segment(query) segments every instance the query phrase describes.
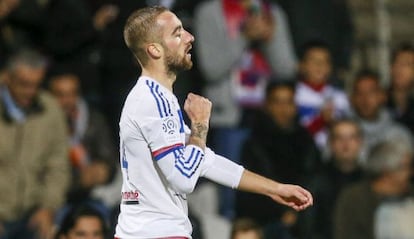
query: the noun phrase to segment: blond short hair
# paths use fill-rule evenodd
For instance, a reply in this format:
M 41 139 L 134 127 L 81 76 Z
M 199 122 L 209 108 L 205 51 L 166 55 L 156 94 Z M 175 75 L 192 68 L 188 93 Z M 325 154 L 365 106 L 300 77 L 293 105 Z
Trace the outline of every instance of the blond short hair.
M 164 12 L 169 11 L 168 9 L 162 6 L 151 6 L 149 7 L 143 8 L 135 11 L 129 16 L 124 27 L 124 31 L 123 33 L 125 42 L 128 47 L 132 52 L 142 66 L 146 65 L 148 61 L 148 57 L 146 52 L 145 45 L 150 42 L 156 42 L 160 41 L 160 35 L 159 27 L 156 22 L 157 17 Z

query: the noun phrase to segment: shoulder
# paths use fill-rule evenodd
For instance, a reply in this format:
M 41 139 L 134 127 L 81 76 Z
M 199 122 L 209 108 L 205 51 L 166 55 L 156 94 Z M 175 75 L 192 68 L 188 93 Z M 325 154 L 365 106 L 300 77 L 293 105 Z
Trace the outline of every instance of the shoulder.
M 405 140 L 411 143 L 410 144 L 414 143 L 413 142 L 413 138 L 408 128 L 403 125 L 393 121 L 389 126 L 385 128 L 384 135 L 385 138 L 391 140 Z
M 272 13 L 273 15 L 279 18 L 286 19 L 286 15 L 284 10 L 278 5 L 280 4 L 275 3 L 271 3 L 271 7 Z
M 52 115 L 59 115 L 60 118 L 63 114 L 63 113 L 58 103 L 54 97 L 48 92 L 43 90 L 41 90 L 38 95 L 38 99 L 43 109 L 45 114 Z
M 332 93 L 333 94 L 335 98 L 339 98 L 341 100 L 346 100 L 346 102 L 348 98 L 346 92 L 343 90 L 333 86 L 330 86 Z
M 139 121 L 145 120 L 145 122 L 147 118 L 164 118 L 168 117 L 172 115 L 172 103 L 170 98 L 166 92 L 164 88 L 154 81 L 148 80 L 144 78 L 140 78 L 139 82 L 134 87 L 131 91 L 126 100 L 124 107 L 124 113 L 125 113 Z

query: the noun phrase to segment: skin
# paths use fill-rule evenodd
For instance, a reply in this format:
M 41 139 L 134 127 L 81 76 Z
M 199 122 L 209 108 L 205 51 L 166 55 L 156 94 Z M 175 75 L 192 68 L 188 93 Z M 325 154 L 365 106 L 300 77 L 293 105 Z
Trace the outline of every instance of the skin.
M 351 99 L 354 108 L 359 116 L 364 119 L 370 121 L 375 121 L 377 118 L 380 110 L 386 100 L 385 95 L 382 89 L 379 85 L 373 78 L 368 77 L 364 77 L 354 86 L 354 90 Z
M 401 161 L 400 165 L 397 169 L 389 171 L 384 172 L 382 176 L 380 176 L 377 180 L 373 181 L 372 186 L 373 190 L 377 193 L 381 195 L 388 196 L 397 196 L 401 195 L 405 193 L 409 190 L 410 184 L 410 180 L 412 173 L 411 165 L 412 159 L 411 160 L 412 155 L 406 155 L 405 159 Z
M 265 108 L 267 112 L 271 115 L 273 119 L 279 126 L 283 128 L 287 128 L 291 127 L 292 123 L 297 111 L 294 99 L 294 92 L 288 87 L 279 87 L 272 90 L 266 102 Z
M 104 239 L 104 235 L 102 229 L 103 227 L 99 219 L 95 217 L 90 216 L 87 216 L 79 218 L 74 227 L 69 231 L 67 235 L 61 235 L 59 239 Z
M 305 76 L 306 80 L 313 84 L 322 84 L 327 81 L 332 69 L 331 63 L 330 54 L 326 49 L 320 48 L 312 48 L 308 50 L 300 64 L 300 69 L 301 73 Z
M 76 113 L 76 109 L 77 103 L 79 99 L 79 80 L 76 75 L 63 75 L 55 77 L 51 80 L 50 89 L 52 93 L 58 101 L 67 116 L 71 116 Z
M 51 79 L 50 89 L 52 94 L 54 95 L 64 112 L 67 118 L 71 118 L 76 117 L 77 111 L 77 104 L 80 99 L 80 89 L 79 80 L 77 76 L 69 74 L 57 76 Z M 109 170 L 108 166 L 104 163 L 100 162 L 93 162 L 87 165 L 82 165 L 81 169 L 80 180 L 83 187 L 88 188 L 105 183 L 109 176 Z M 81 150 L 84 154 L 86 150 L 81 144 L 77 146 L 75 150 Z
M 400 52 L 396 57 L 394 62 L 393 62 L 391 70 L 393 87 L 397 88 L 398 89 L 411 89 L 413 85 L 414 81 L 414 52 L 406 51 L 402 52 Z
M 0 1 L 0 19 L 7 17 L 20 3 L 20 0 L 4 0 Z
M 166 88 L 172 91 L 172 87 L 179 70 L 186 70 L 191 68 L 192 64 L 190 51 L 195 38 L 181 26 L 182 24 L 175 14 L 169 11 L 165 11 L 158 16 L 156 21 L 158 26 L 160 26 L 162 39 L 158 42 L 153 42 L 147 43 L 145 49 L 149 59 L 145 66 L 141 64 L 143 76 L 148 76 L 156 80 Z M 299 186 L 279 183 L 246 170 L 244 170 L 238 189 L 268 196 L 278 203 L 291 207 L 296 210 L 302 210 L 313 204 L 313 199 L 311 194 L 306 190 Z M 188 116 L 191 122 L 191 134 L 187 143 L 196 145 L 203 149 L 205 149 L 212 104 L 209 100 L 201 96 L 195 94 L 189 93 L 184 104 L 184 109 Z
M 407 105 L 407 99 L 410 95 L 414 85 L 414 52 L 406 51 L 398 53 L 393 63 L 391 68 L 392 86 L 392 90 L 390 96 L 393 100 L 399 112 L 405 112 Z
M 348 122 L 338 123 L 331 131 L 332 136 L 330 140 L 330 148 L 335 162 L 340 170 L 344 172 L 349 172 L 353 170 L 357 165 L 357 160 L 361 149 L 362 143 L 362 139 L 355 124 Z
M 244 22 L 243 33 L 246 38 L 251 41 L 255 41 L 268 42 L 272 40 L 274 35 L 274 30 L 275 22 L 271 14 L 266 14 L 259 10 L 258 12 L 253 14 L 249 14 L 246 18 Z M 255 3 L 251 0 L 242 0 L 241 3 L 242 7 L 246 9 L 251 9 Z
M 231 239 L 261 239 L 257 232 L 253 230 L 250 230 L 246 231 L 241 231 L 235 234 L 233 238 Z
M 41 83 L 44 77 L 45 73 L 45 68 L 35 68 L 22 64 L 20 64 L 15 67 L 15 69 L 8 72 L 7 77 L 6 83 L 14 100 L 19 106 L 23 108 L 27 108 L 32 105 L 33 101 L 37 94 Z

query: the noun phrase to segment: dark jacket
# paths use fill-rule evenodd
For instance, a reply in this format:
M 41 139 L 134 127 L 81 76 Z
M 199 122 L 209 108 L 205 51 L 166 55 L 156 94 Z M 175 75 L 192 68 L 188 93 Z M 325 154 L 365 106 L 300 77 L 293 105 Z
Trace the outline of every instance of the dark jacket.
M 414 96 L 410 95 L 406 100 L 406 105 L 407 103 L 406 110 L 403 112 L 398 112 L 396 105 L 392 97 L 391 96 L 391 92 L 389 92 L 389 98 L 388 96 L 389 101 L 387 102 L 387 106 L 390 112 L 393 119 L 410 129 L 411 133 L 414 133 Z
M 89 115 L 88 122 L 86 130 L 82 138 L 80 143 L 84 146 L 87 152 L 91 162 L 98 162 L 103 163 L 107 165 L 110 171 L 110 180 L 112 177 L 115 173 L 116 167 L 118 164 L 118 156 L 114 144 L 110 135 L 110 131 L 108 126 L 105 121 L 104 117 L 98 112 L 94 110 L 90 110 Z M 72 203 L 80 202 L 89 198 L 92 188 L 85 188 L 80 185 L 77 168 L 73 170 L 74 182 L 68 193 L 68 201 Z
M 282 129 L 266 114 L 263 113 L 258 115 L 250 136 L 244 144 L 241 155 L 242 163 L 246 168 L 270 178 L 282 182 L 297 183 L 304 184 L 315 171 L 319 164 L 319 154 L 311 136 L 303 127 L 296 123 L 289 129 Z M 264 223 L 277 219 L 286 208 L 278 205 L 271 200 L 263 196 L 245 193 L 238 193 L 237 200 L 237 212 L 238 216 L 248 216 Z
M 364 181 L 344 190 L 342 194 L 339 197 L 337 201 L 334 218 L 334 239 L 374 239 L 374 218 L 375 212 L 380 202 L 380 197 L 374 193 L 370 185 L 369 181 Z
M 348 186 L 362 180 L 364 175 L 361 168 L 357 168 L 353 171 L 348 173 L 341 172 L 334 164 L 334 159 L 330 159 L 322 168 L 318 175 L 313 178 L 310 188 L 316 202 L 313 207 L 309 209 L 310 223 L 312 238 L 320 238 L 329 239 L 333 237 L 332 233 L 333 219 L 333 213 L 336 201 L 341 191 Z

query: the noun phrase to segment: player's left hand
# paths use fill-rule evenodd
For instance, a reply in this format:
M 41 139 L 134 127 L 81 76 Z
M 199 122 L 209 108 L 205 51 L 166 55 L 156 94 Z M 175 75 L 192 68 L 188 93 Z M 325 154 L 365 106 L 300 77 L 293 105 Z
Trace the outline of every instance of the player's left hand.
M 300 211 L 305 209 L 312 205 L 313 205 L 313 198 L 310 192 L 299 186 L 295 185 L 285 184 L 279 183 L 274 192 L 269 195 L 273 200 L 279 203 L 290 207 L 297 211 Z

